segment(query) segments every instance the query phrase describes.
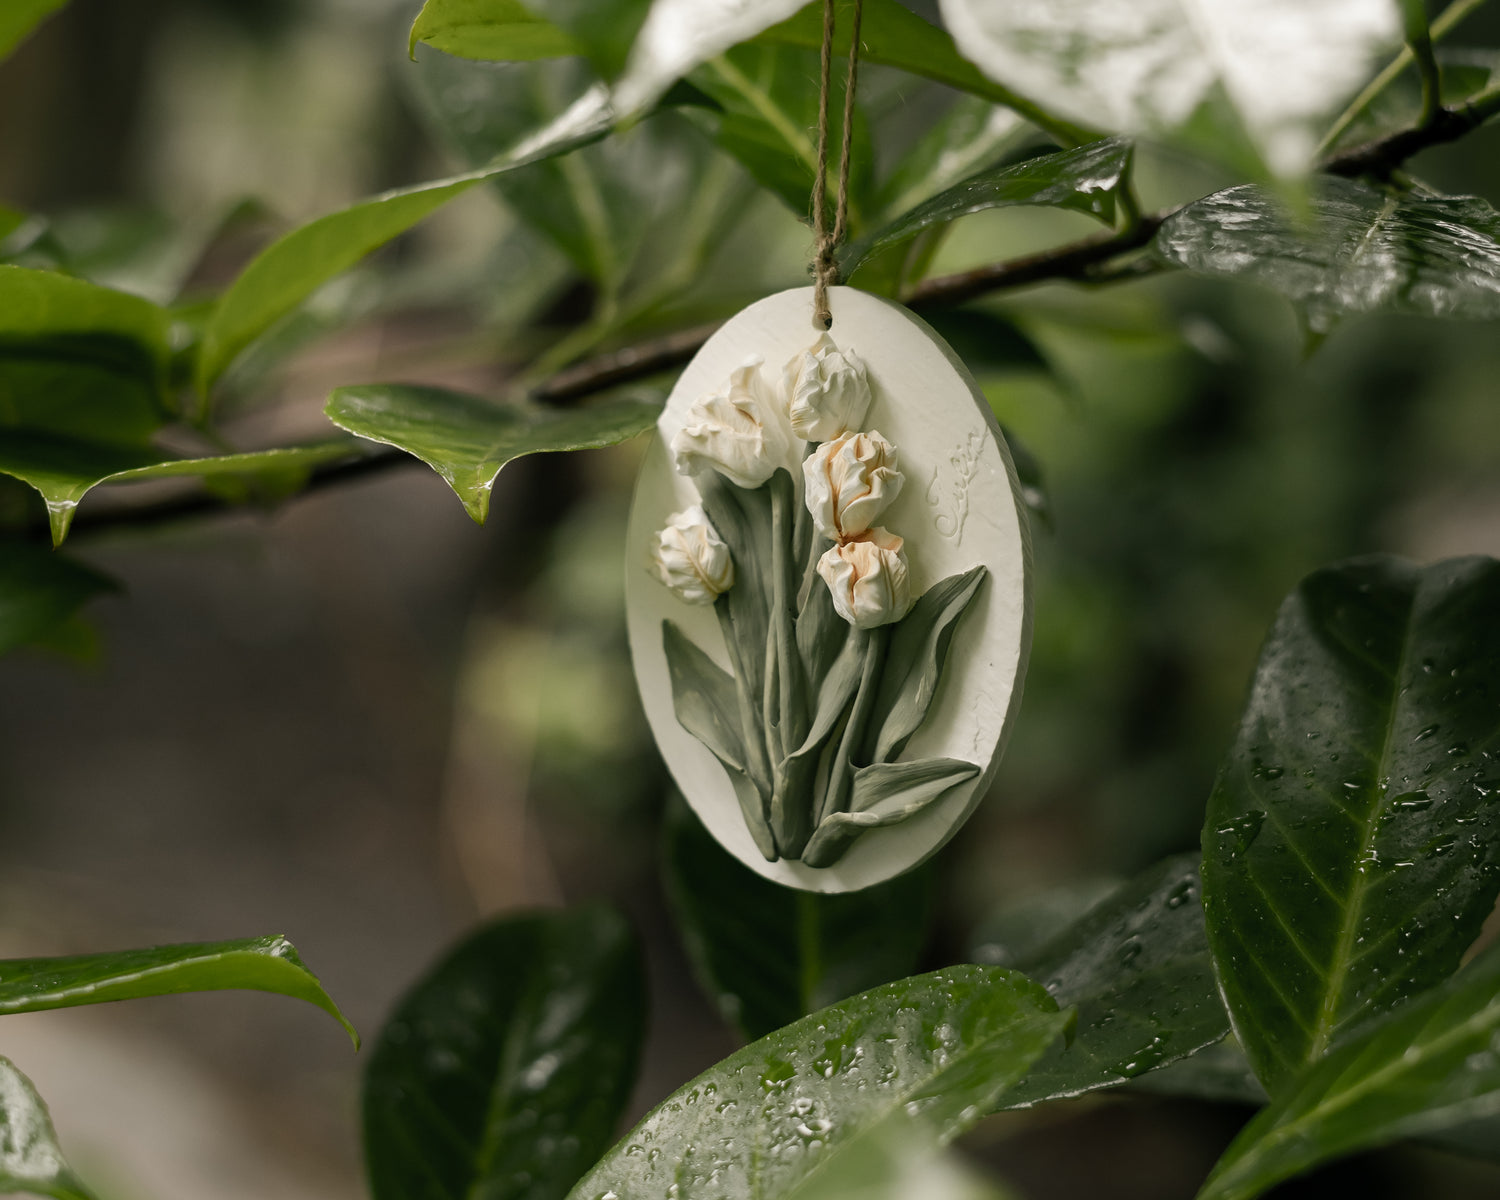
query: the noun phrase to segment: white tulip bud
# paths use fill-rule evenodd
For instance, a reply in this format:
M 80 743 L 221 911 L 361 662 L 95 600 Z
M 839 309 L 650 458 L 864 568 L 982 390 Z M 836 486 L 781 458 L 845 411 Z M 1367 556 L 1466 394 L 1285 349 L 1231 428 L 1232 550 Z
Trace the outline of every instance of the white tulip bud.
M 905 478 L 898 468 L 896 448 L 877 432 L 844 434 L 819 446 L 803 463 L 804 500 L 820 535 L 840 542 L 866 532 L 900 492 Z
M 784 382 L 789 401 L 789 414 L 792 432 L 802 440 L 822 442 L 859 428 L 872 399 L 865 365 L 852 350 L 840 350 L 825 332 L 811 348 L 788 361 L 784 370 Z
M 785 416 L 776 401 L 773 389 L 765 382 L 760 370 L 762 359 L 756 355 L 732 372 L 727 389 L 701 398 L 691 406 L 683 427 L 670 442 L 679 474 L 689 475 L 712 468 L 742 488 L 752 489 L 763 485 L 777 469 L 789 465 L 790 438 Z
M 729 549 L 716 532 L 701 506 L 693 506 L 687 510 L 669 515 L 666 526 L 659 531 L 653 551 L 653 571 L 663 583 L 689 604 L 708 605 L 733 585 L 735 577 L 734 566 Z
M 835 609 L 842 618 L 857 628 L 868 629 L 900 620 L 909 611 L 912 601 L 907 563 L 902 551 L 903 539 L 882 528 L 873 528 L 856 538 L 834 545 L 820 558 L 816 569 L 829 587 Z

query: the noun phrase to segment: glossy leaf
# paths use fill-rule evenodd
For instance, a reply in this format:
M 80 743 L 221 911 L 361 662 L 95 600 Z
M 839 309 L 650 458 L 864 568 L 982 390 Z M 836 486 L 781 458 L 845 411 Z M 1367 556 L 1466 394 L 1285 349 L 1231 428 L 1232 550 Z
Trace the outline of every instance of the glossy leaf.
M 275 480 L 284 493 L 288 479 L 298 483 L 316 465 L 357 456 L 361 451 L 358 443 L 343 438 L 309 445 L 198 458 L 173 457 L 153 447 L 108 444 L 36 433 L 0 433 L 0 473 L 19 479 L 36 489 L 46 502 L 54 545 L 65 540 L 79 503 L 90 490 L 102 484 L 130 483 L 185 476 L 209 479 L 229 477 Z
M 409 31 L 409 51 L 414 58 L 419 41 L 451 55 L 502 62 L 529 61 L 576 54 L 581 47 L 570 35 L 517 0 L 426 0 Z
M 132 365 L 141 358 L 158 372 L 164 368 L 170 352 L 170 318 L 165 309 L 137 296 L 107 288 L 52 271 L 0 263 L 0 354 L 52 345 L 70 346 L 86 337 L 94 346 L 109 349 L 109 361 L 116 362 L 123 358 Z
M 1273 1097 L 1359 1024 L 1445 979 L 1454 971 L 1500 895 L 1500 812 L 1492 798 L 1500 783 L 1500 715 L 1492 691 L 1500 665 L 1500 563 L 1486 558 L 1452 559 L 1424 569 L 1396 559 L 1372 557 L 1314 572 L 1285 600 L 1262 651 L 1241 725 L 1208 804 L 1203 836 L 1205 911 L 1216 968 L 1238 1039 Z
M 513 459 L 532 453 L 600 448 L 622 442 L 653 427 L 661 406 L 644 400 L 620 399 L 575 409 L 544 408 L 532 405 L 499 405 L 473 395 L 437 388 L 390 384 L 369 384 L 334 389 L 324 411 L 335 425 L 364 438 L 395 446 L 423 460 L 446 480 L 475 522 L 482 523 L 487 516 L 491 489 L 500 470 Z
M 68 620 L 82 604 L 97 595 L 117 589 L 117 584 L 107 576 L 73 560 L 37 546 L 15 542 L 0 543 L 0 655 L 42 637 Z
M 93 1200 L 93 1195 L 76 1177 L 65 1160 L 47 1107 L 30 1080 L 7 1059 L 0 1057 L 0 1194 L 22 1193 L 62 1200 Z
M 610 1143 L 632 1087 L 645 1021 L 645 971 L 637 944 L 624 920 L 605 907 L 505 917 L 479 928 L 445 956 L 401 1001 L 375 1048 L 364 1085 L 363 1122 L 365 1153 L 373 1200 L 558 1200 Z
M 1402 26 L 1396 0 L 1256 0 L 1206 5 L 1188 0 L 1141 0 L 1125 6 L 1113 0 L 1057 0 L 1040 6 L 1005 0 L 940 0 L 941 12 L 961 51 L 989 75 L 1051 111 L 1120 133 L 1154 135 L 1247 170 L 1299 177 L 1311 168 L 1319 135 L 1333 115 L 1401 44 Z
M 855 993 L 904 976 L 915 969 L 926 938 L 933 901 L 934 874 L 927 866 L 860 892 L 826 895 L 790 889 L 762 878 L 725 852 L 684 804 L 674 804 L 666 821 L 664 860 L 667 895 L 696 977 L 725 1018 L 748 1039 L 759 1038 L 817 1009 Z
M 602 86 L 588 92 L 546 128 L 520 142 L 491 164 L 468 173 L 382 194 L 299 227 L 272 244 L 251 262 L 217 303 L 203 333 L 194 377 L 199 390 L 204 393 L 246 346 L 326 282 L 478 182 L 523 165 L 572 150 L 606 134 L 615 116 Z
M 1312 231 L 1302 233 L 1272 194 L 1251 184 L 1229 189 L 1192 203 L 1167 220 L 1154 241 L 1155 251 L 1167 261 L 1200 273 L 1227 276 L 1261 284 L 1286 296 L 1300 309 L 1311 331 L 1323 334 L 1342 316 L 1371 312 L 1391 312 L 1460 319 L 1492 319 L 1500 315 L 1500 215 L 1483 199 L 1389 194 L 1352 181 L 1331 177 L 1320 182 L 1311 205 Z
M 1107 898 L 1036 953 L 1015 964 L 1045 985 L 1060 1005 L 1078 1006 L 1078 1028 L 1071 1043 L 1042 1059 L 1024 1081 L 1003 1097 L 1004 1107 L 1024 1107 L 1119 1084 L 1222 1040 L 1228 1031 L 1228 1020 L 1218 995 L 1204 929 L 1196 855 L 1180 855 L 1155 865 Z
M 815 1013 L 736 1052 L 673 1094 L 626 1136 L 570 1193 L 571 1200 L 656 1200 L 670 1193 L 675 1200 L 772 1200 L 875 1149 L 915 1125 L 942 1143 L 976 1122 L 1068 1027 L 1070 1014 L 1060 1013 L 1044 989 L 1017 973 L 998 968 L 960 966 L 887 984 Z
M 47 16 L 65 6 L 68 0 L 7 0 L 6 5 L 0 11 L 0 61 L 9 56 L 20 42 L 26 38 Z
M 72 957 L 14 960 L 0 960 L 0 1015 L 56 1009 L 98 1003 L 189 992 L 247 989 L 278 993 L 316 1005 L 341 1023 L 357 1047 L 359 1037 L 286 938 L 278 935 L 213 943 L 184 944 Z
M 1115 220 L 1117 195 L 1127 182 L 1132 154 L 1132 144 L 1122 139 L 1109 139 L 1067 151 L 1038 157 L 978 173 L 934 197 L 880 229 L 849 245 L 839 257 L 845 275 L 851 275 L 874 253 L 908 239 L 930 227 L 943 225 L 963 216 L 988 209 L 1022 205 L 1059 207 L 1092 215 L 1110 224 Z
M 1500 1107 L 1500 948 L 1491 948 L 1445 984 L 1413 1000 L 1364 1029 L 1287 1085 L 1232 1143 L 1199 1194 L 1199 1200 L 1250 1200 L 1275 1184 L 1321 1162 L 1402 1138 L 1434 1131 L 1493 1113 Z

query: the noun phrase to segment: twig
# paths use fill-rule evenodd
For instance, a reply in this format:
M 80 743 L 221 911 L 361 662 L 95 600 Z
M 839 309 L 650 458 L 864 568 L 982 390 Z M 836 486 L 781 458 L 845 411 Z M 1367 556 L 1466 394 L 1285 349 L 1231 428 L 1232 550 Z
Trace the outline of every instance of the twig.
M 1325 161 L 1320 169 L 1327 173 L 1342 176 L 1372 175 L 1386 179 L 1410 158 L 1421 151 L 1459 139 L 1500 113 L 1500 87 L 1492 87 L 1480 93 L 1467 102 L 1454 107 L 1439 107 L 1426 123 L 1355 148 Z

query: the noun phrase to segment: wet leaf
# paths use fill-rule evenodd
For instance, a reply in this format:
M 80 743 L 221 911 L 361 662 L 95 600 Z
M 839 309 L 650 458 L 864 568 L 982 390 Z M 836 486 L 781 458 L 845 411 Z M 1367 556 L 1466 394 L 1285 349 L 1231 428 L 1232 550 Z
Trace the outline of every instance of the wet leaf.
M 1500 715 L 1492 689 L 1500 667 L 1500 562 L 1478 557 L 1449 560 L 1424 569 L 1389 557 L 1356 560 L 1312 573 L 1285 601 L 1264 645 L 1239 730 L 1209 801 L 1203 835 L 1203 881 L 1209 940 L 1234 1029 L 1258 1074 L 1274 1098 L 1358 1025 L 1450 976 L 1500 895 Z
M 78 562 L 38 546 L 14 542 L 0 543 L 0 655 L 45 636 L 63 624 L 89 599 L 119 587 L 113 579 Z
M 0 1194 L 22 1193 L 62 1200 L 93 1200 L 93 1195 L 76 1177 L 65 1160 L 47 1107 L 30 1080 L 7 1059 L 0 1057 Z
M 925 941 L 933 902 L 934 874 L 928 866 L 860 892 L 824 895 L 791 889 L 762 878 L 725 852 L 684 804 L 673 804 L 666 824 L 664 862 L 667 894 L 697 979 L 725 1018 L 748 1039 L 759 1038 L 813 1011 L 868 988 L 903 977 L 915 969 Z
M 358 1047 L 358 1035 L 284 936 L 270 936 L 213 943 L 184 944 L 82 956 L 0 961 L 0 1016 L 187 992 L 246 989 L 277 993 L 312 1003 L 338 1020 Z
M 1500 948 L 1492 948 L 1447 982 L 1378 1019 L 1291 1081 L 1230 1145 L 1199 1195 L 1199 1200 L 1250 1200 L 1276 1183 L 1330 1159 L 1406 1137 L 1427 1133 L 1495 1113 L 1500 1095 Z
M 1110 139 L 1071 150 L 1025 160 L 975 174 L 848 246 L 839 257 L 846 276 L 856 273 L 863 262 L 882 250 L 902 242 L 931 227 L 943 225 L 968 214 L 999 207 L 1027 205 L 1056 207 L 1086 213 L 1111 224 L 1115 219 L 1117 194 L 1127 183 L 1132 153 L 1132 144 L 1122 139 Z
M 636 941 L 622 918 L 603 906 L 506 918 L 488 923 L 458 944 L 402 999 L 373 1052 L 364 1087 L 363 1124 L 365 1153 L 373 1200 L 557 1200 L 610 1143 L 631 1090 L 645 1024 L 644 968 Z
M 1027 1077 L 1001 1099 L 1004 1107 L 1023 1107 L 1116 1085 L 1220 1041 L 1228 1031 L 1228 1020 L 1216 989 L 1200 903 L 1196 854 L 1176 856 L 1152 867 L 1108 897 L 1037 952 L 1023 958 L 1015 965 L 1044 984 L 1060 1005 L 1077 1006 L 1078 1026 L 1072 1042 L 1041 1059 Z
M 627 1135 L 570 1193 L 570 1200 L 658 1200 L 672 1189 L 675 1200 L 772 1200 L 870 1153 L 915 1125 L 924 1136 L 941 1143 L 974 1124 L 1069 1026 L 1070 1014 L 1059 1012 L 1043 988 L 1017 973 L 1000 968 L 960 966 L 887 984 L 815 1013 L 740 1050 L 674 1093 Z
M 334 424 L 358 436 L 397 447 L 423 460 L 446 480 L 475 522 L 483 523 L 488 513 L 491 488 L 500 470 L 513 459 L 532 453 L 600 448 L 622 442 L 651 428 L 660 414 L 660 404 L 644 400 L 620 399 L 575 409 L 546 408 L 533 405 L 500 405 L 470 394 L 445 389 L 392 384 L 369 384 L 334 389 L 324 411 Z
M 68 0 L 7 0 L 5 7 L 0 10 L 0 61 L 9 56 L 20 42 L 26 38 L 48 15 L 64 7 Z
M 1302 232 L 1271 193 L 1251 185 L 1230 188 L 1189 205 L 1167 220 L 1153 242 L 1156 253 L 1166 261 L 1199 273 L 1227 276 L 1261 284 L 1284 295 L 1296 305 L 1313 333 L 1326 333 L 1340 317 L 1359 313 L 1389 312 L 1462 319 L 1492 319 L 1500 315 L 1500 215 L 1483 199 L 1389 194 L 1347 179 L 1321 179 L 1311 204 L 1312 231 Z
M 1318 138 L 1329 121 L 1401 43 L 1402 21 L 1395 0 L 1245 0 L 1237 4 L 1201 5 L 1182 0 L 1142 0 L 1123 6 L 1113 0 L 1058 0 L 1042 5 L 1017 4 L 1012 0 L 940 0 L 940 10 L 961 51 L 991 77 L 1060 115 L 1125 134 L 1149 134 L 1251 173 L 1298 177 L 1311 170 Z
M 176 457 L 150 446 L 116 445 L 37 433 L 0 433 L 0 473 L 19 479 L 36 489 L 47 505 L 54 546 L 65 540 L 79 503 L 95 486 L 187 476 L 211 479 L 230 477 L 275 480 L 281 493 L 287 491 L 288 477 L 298 482 L 316 465 L 359 456 L 360 444 L 344 438 L 309 445 L 197 458 Z

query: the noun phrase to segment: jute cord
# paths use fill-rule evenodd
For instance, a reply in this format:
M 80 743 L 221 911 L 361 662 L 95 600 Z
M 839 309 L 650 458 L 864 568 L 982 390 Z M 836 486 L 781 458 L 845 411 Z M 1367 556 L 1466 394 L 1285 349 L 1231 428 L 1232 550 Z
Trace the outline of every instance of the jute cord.
M 862 7 L 863 0 L 855 0 L 846 77 L 837 191 L 833 228 L 828 230 L 826 208 L 829 119 L 836 0 L 824 0 L 816 163 L 812 201 L 815 253 L 812 268 L 814 279 L 814 325 L 821 329 L 830 328 L 832 321 L 827 289 L 839 282 L 837 251 L 847 232 L 848 195 Z

